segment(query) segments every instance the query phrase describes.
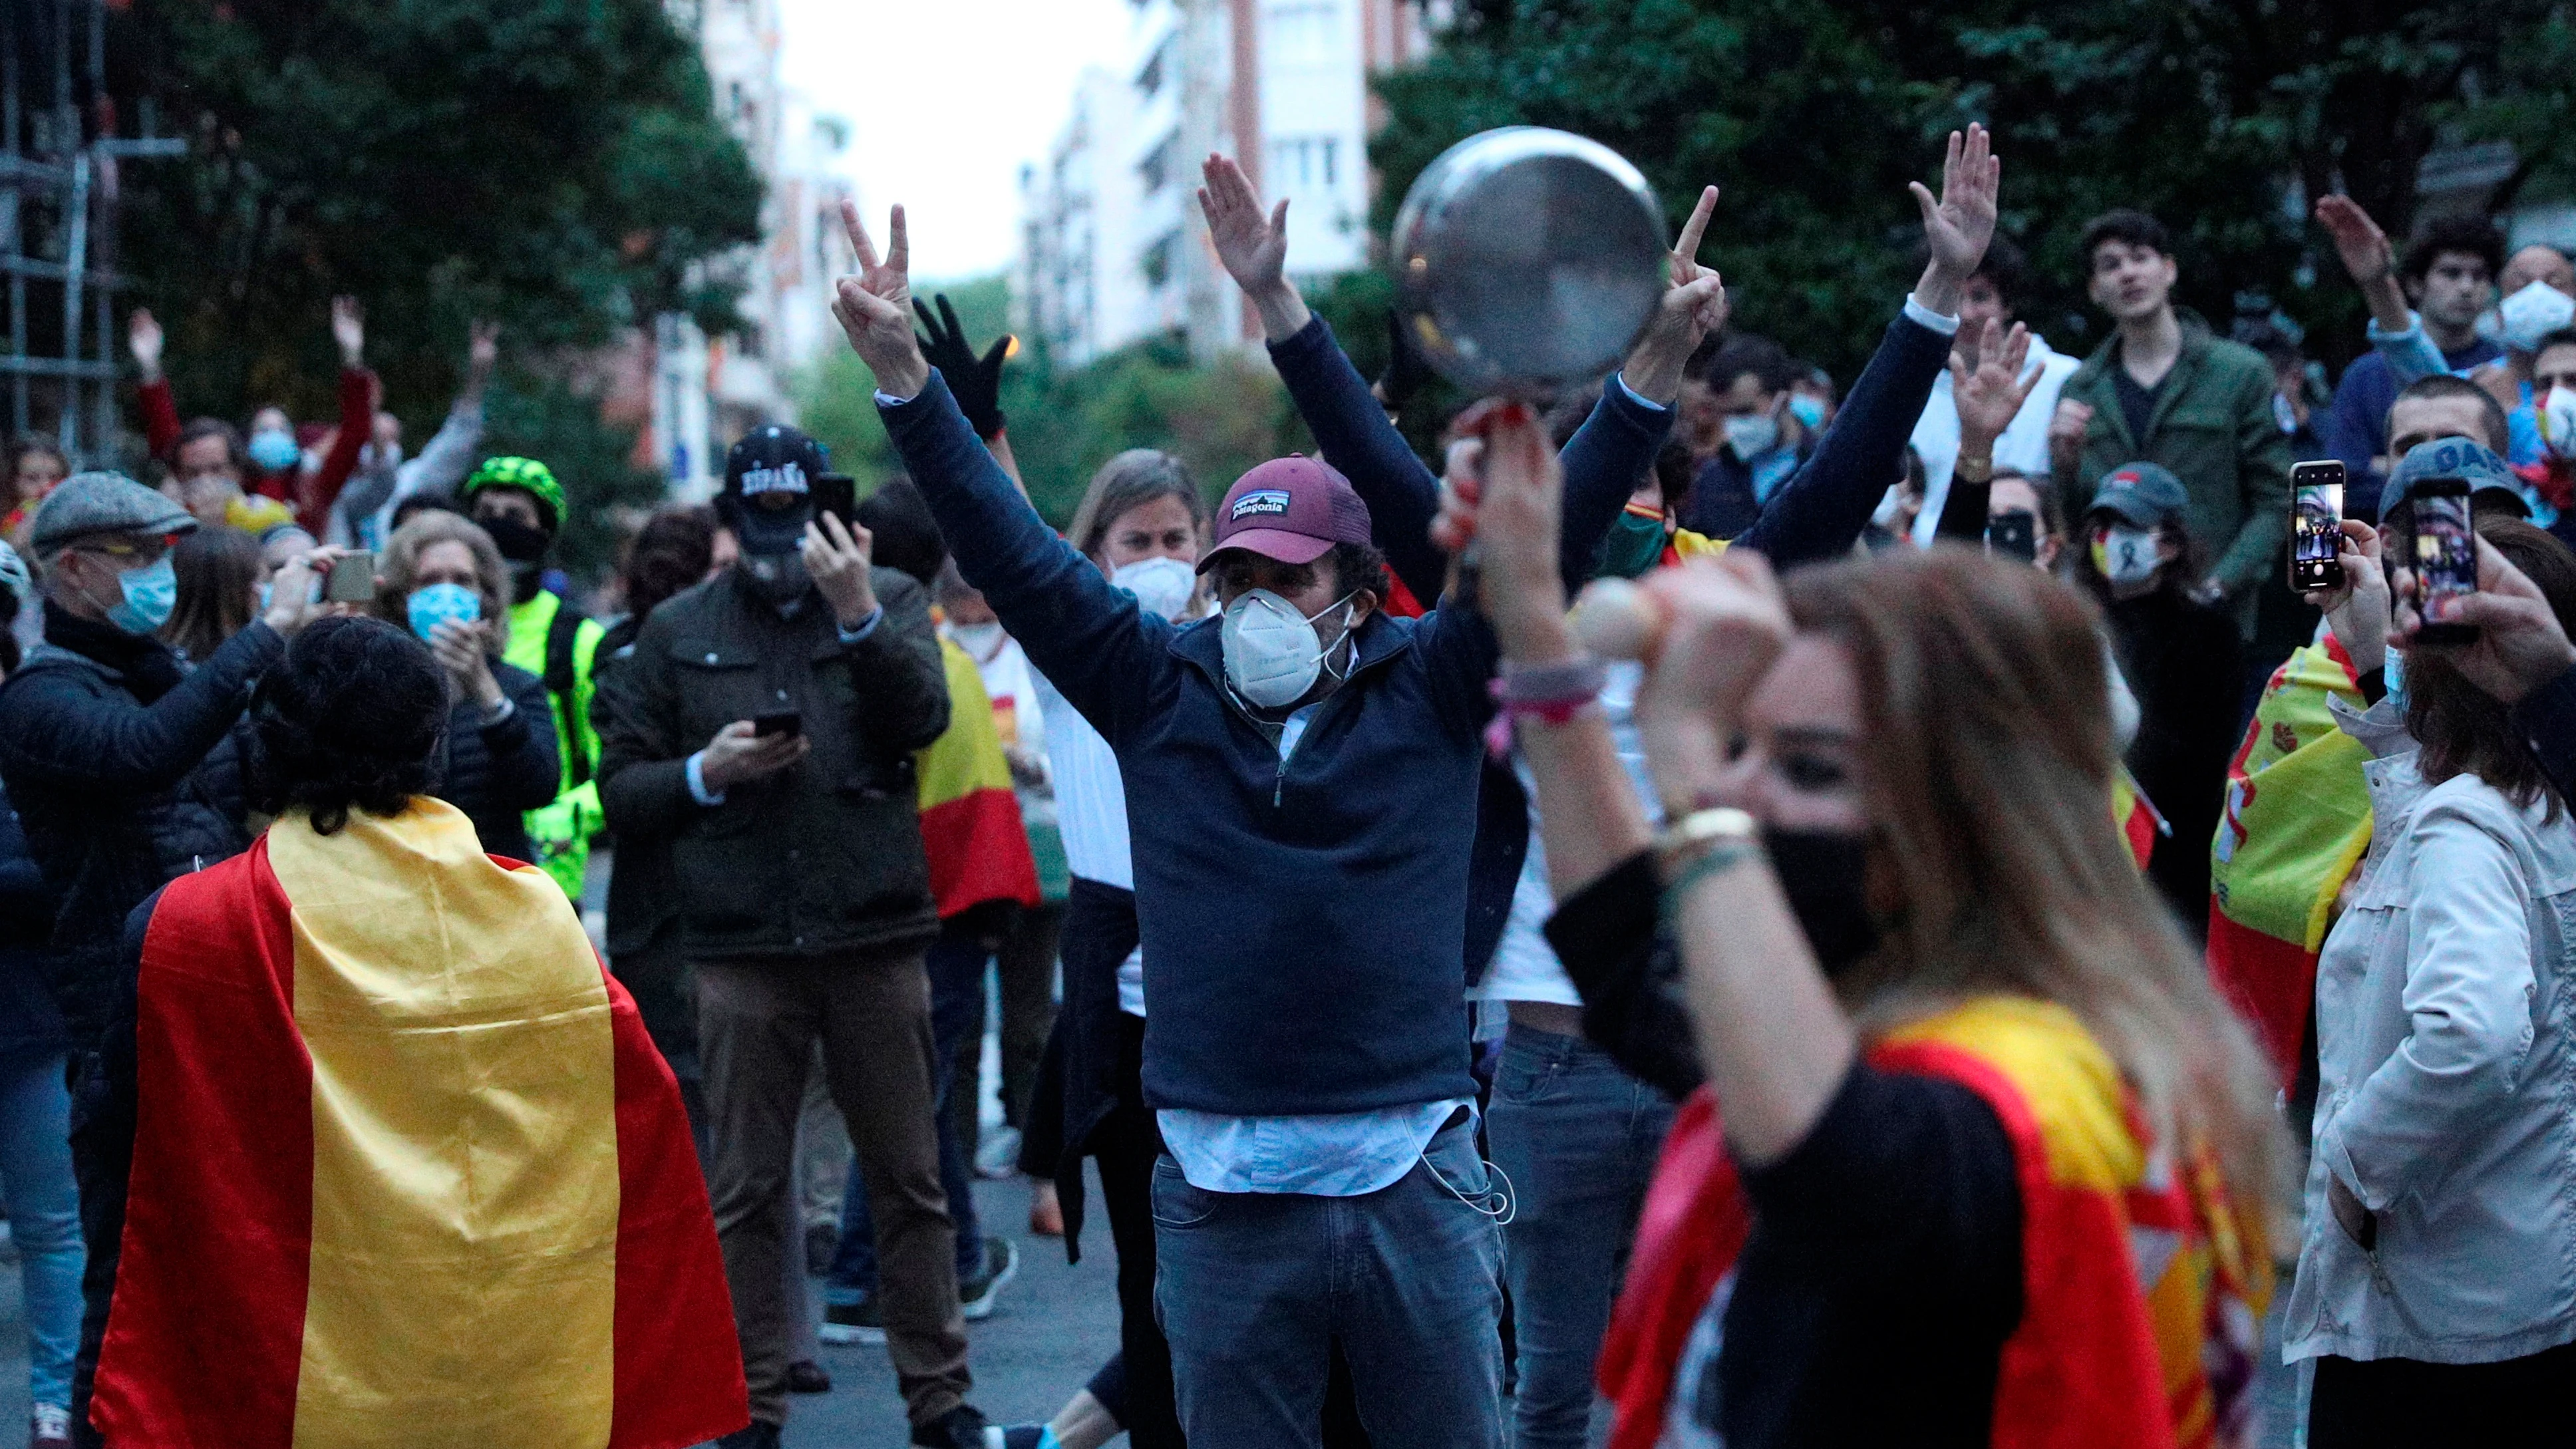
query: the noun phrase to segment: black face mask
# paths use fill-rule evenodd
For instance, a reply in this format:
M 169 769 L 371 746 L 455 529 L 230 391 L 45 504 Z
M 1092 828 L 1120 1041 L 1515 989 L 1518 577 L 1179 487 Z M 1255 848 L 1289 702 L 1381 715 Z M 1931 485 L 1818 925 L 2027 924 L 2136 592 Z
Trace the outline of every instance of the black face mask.
M 800 600 L 811 586 L 811 580 L 799 553 L 761 554 L 745 553 L 738 566 L 755 592 L 775 606 L 784 607 Z
M 504 513 L 480 518 L 473 520 L 489 534 L 502 557 L 512 563 L 541 564 L 550 548 L 552 534 L 543 529 L 534 527 Z
M 1826 975 L 1836 977 L 1867 956 L 1879 944 L 1879 930 L 1868 909 L 1866 883 L 1868 835 L 1764 828 L 1763 843 L 1793 913 Z

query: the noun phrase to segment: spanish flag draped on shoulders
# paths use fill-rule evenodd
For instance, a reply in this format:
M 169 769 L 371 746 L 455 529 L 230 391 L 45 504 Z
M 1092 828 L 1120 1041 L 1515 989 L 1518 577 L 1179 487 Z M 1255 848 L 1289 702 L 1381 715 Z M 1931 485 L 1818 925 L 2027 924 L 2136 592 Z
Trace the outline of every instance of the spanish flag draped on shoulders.
M 1867 1046 L 1866 1061 L 1878 1071 L 1927 1075 L 1966 1087 L 1996 1114 L 2010 1143 L 2020 1200 L 2021 1313 L 1998 1358 L 1990 1442 L 1999 1449 L 2192 1449 L 2230 1444 L 2241 1425 L 2270 1269 L 2206 1159 L 2182 1164 L 2152 1139 L 2111 1058 L 2069 1010 L 2030 998 L 1986 995 L 1894 1029 Z M 1707 1087 L 1682 1104 L 1644 1207 L 1630 1269 L 1599 1364 L 1598 1388 L 1618 1409 L 1610 1449 L 1652 1449 L 1663 1437 L 1686 1357 L 1714 1358 L 1692 1346 L 1719 1295 L 1725 1293 L 1756 1223 Z
M 116 1282 L 90 1416 L 111 1445 L 214 1449 L 405 1445 L 489 1449 L 675 1449 L 735 1430 L 747 1421 L 744 1381 L 713 1224 L 677 1089 L 624 990 L 604 972 L 565 896 L 539 869 L 486 856 L 462 812 L 419 796 L 391 818 L 356 811 L 326 835 L 301 811 L 286 814 L 245 854 L 167 885 L 143 929 L 134 1004 L 133 1154 Z

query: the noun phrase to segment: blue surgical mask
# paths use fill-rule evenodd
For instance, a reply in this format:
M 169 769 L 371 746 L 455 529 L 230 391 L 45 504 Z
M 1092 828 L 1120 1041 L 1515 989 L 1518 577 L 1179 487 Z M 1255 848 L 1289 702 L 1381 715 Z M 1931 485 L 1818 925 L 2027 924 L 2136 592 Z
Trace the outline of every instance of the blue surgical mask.
M 472 590 L 453 582 L 438 582 L 416 589 L 405 603 L 408 621 L 414 633 L 425 642 L 429 641 L 436 625 L 443 622 L 469 624 L 481 619 L 481 598 Z
M 271 472 L 281 471 L 300 463 L 301 453 L 291 433 L 281 429 L 270 428 L 255 431 L 248 441 L 247 452 L 252 462 L 262 469 Z
M 1768 413 L 1730 416 L 1724 419 L 1723 426 L 1727 443 L 1739 460 L 1749 461 L 1770 451 L 1778 443 L 1779 427 L 1776 417 Z
M 173 562 L 166 555 L 150 565 L 120 574 L 120 601 L 107 610 L 107 621 L 123 632 L 136 636 L 149 635 L 164 625 L 175 611 L 177 588 Z
M 2401 718 L 2406 713 L 2408 702 L 2403 675 L 2403 651 L 2391 649 L 2385 656 L 2383 667 L 2383 675 L 2386 692 L 2385 698 Z
M 1806 429 L 1812 431 L 1819 429 L 1824 425 L 1826 416 L 1825 405 L 1821 399 L 1805 394 L 1792 394 L 1787 403 L 1788 412 Z

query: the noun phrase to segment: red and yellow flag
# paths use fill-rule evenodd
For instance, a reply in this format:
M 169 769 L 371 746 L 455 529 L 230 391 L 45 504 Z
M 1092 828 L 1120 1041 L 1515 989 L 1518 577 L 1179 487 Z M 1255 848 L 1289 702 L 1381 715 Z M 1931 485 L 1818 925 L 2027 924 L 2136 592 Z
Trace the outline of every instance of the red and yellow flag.
M 2205 1159 L 2179 1174 L 2149 1140 L 2113 1061 L 2070 1011 L 2042 1000 L 1995 996 L 1974 999 L 1888 1034 L 1866 1052 L 1874 1068 L 1950 1079 L 1974 1090 L 1995 1112 L 2012 1144 L 2022 1205 L 2023 1317 L 1999 1357 L 1992 1441 L 1999 1449 L 2207 1449 L 2241 1419 L 2270 1269 Z M 1631 1264 L 1599 1362 L 1597 1386 L 1618 1408 L 1610 1449 L 1649 1449 L 1659 1441 L 1678 1363 L 1698 1318 L 1748 1240 L 1753 1222 L 1710 1093 L 1703 1087 L 1681 1105 L 1643 1209 Z
M 2285 1086 L 2295 1076 L 2311 1004 L 2317 961 L 2337 895 L 2371 841 L 2372 812 L 2363 769 L 2370 752 L 2336 725 L 2328 702 L 2340 694 L 2356 708 L 2363 703 L 2349 659 L 2331 633 L 2291 655 L 2269 682 L 2231 767 L 2224 814 L 2213 842 L 2208 958 L 2214 981 L 2256 1028 Z
M 973 658 L 944 636 L 940 641 L 951 706 L 951 723 L 941 737 L 916 754 L 921 828 L 937 912 L 945 920 L 986 901 L 1009 900 L 1034 909 L 1041 901 L 1037 873 L 991 703 Z
M 168 885 L 148 929 L 138 989 L 138 1124 L 120 1266 L 91 1412 L 109 1442 L 167 1449 L 328 1449 L 393 1443 L 478 1449 L 674 1449 L 733 1431 L 748 1421 L 741 1365 L 714 1227 L 677 1087 L 624 990 L 603 970 L 567 900 L 542 871 L 487 858 L 462 812 L 423 798 L 390 820 L 358 813 L 327 837 L 299 814 L 283 818 L 244 855 Z

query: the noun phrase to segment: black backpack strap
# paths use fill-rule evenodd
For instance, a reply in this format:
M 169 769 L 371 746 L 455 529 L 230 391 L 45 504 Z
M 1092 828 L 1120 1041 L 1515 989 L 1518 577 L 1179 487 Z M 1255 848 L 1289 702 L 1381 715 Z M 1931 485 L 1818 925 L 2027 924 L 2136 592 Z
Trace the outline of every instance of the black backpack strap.
M 569 778 L 576 788 L 592 779 L 592 763 L 581 746 L 578 719 L 576 652 L 578 632 L 587 617 L 567 603 L 559 602 L 548 628 L 542 678 L 561 719 L 567 722 L 563 734 L 571 751 Z

